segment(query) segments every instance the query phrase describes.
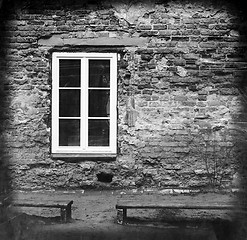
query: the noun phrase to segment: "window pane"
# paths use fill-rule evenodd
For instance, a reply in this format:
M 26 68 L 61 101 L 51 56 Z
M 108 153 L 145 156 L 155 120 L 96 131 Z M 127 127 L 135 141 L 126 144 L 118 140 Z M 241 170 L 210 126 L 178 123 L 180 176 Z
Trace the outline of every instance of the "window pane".
M 110 115 L 110 91 L 108 90 L 89 90 L 89 117 L 106 117 Z
M 90 118 L 88 126 L 89 130 L 88 145 L 91 146 L 109 146 L 109 129 L 110 125 L 109 120 L 91 120 Z
M 59 62 L 59 82 L 60 80 L 59 86 L 62 87 L 80 87 L 80 71 L 81 67 L 80 66 L 81 61 L 80 60 L 64 59 L 60 59 Z
M 79 117 L 80 115 L 80 90 L 70 90 L 66 89 L 68 90 L 60 90 L 59 93 L 59 116 L 62 117 Z
M 110 85 L 110 60 L 89 60 L 89 87 L 109 87 Z
M 59 121 L 59 146 L 80 146 L 80 121 L 81 120 L 61 119 Z

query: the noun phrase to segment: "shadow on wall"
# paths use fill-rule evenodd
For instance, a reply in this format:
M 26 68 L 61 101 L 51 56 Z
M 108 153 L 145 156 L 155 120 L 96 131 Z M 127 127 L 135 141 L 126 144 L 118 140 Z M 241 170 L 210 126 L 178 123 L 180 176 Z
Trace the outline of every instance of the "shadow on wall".
M 239 68 L 234 77 L 235 83 L 239 85 L 237 86 L 241 96 L 240 100 L 241 102 L 241 109 L 237 115 L 233 117 L 235 134 L 233 135 L 235 144 L 238 148 L 238 157 L 237 162 L 239 171 L 238 175 L 238 179 L 239 191 L 236 195 L 237 196 L 236 201 L 240 207 L 240 211 L 235 215 L 235 222 L 231 226 L 232 238 L 230 237 L 229 239 L 238 239 L 242 240 L 247 238 L 247 217 L 246 213 L 247 203 L 247 113 L 247 50 L 246 46 L 247 42 L 247 3 L 244 1 L 238 0 L 240 1 L 228 1 L 233 3 L 238 10 L 242 13 L 239 17 L 239 46 L 236 47 L 239 49 L 239 57 L 244 64 L 242 68 Z
M 14 239 L 14 234 L 13 229 L 11 226 L 9 215 L 7 212 L 7 207 L 10 203 L 11 199 L 11 178 L 9 170 L 9 160 L 7 152 L 5 134 L 4 132 L 8 123 L 9 113 L 8 94 L 8 90 L 10 86 L 6 79 L 6 74 L 8 65 L 5 57 L 6 55 L 6 49 L 5 45 L 7 40 L 7 34 L 5 30 L 5 19 L 4 2 L 0 0 L 0 33 L 1 31 L 0 38 L 0 239 L 10 240 Z

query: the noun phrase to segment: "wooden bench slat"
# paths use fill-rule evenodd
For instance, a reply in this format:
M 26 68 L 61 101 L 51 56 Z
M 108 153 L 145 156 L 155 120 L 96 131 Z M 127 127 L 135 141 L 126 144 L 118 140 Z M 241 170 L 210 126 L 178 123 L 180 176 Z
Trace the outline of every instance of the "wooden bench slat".
M 55 208 L 64 208 L 68 205 L 51 205 L 39 203 L 41 204 L 38 203 L 36 204 L 29 203 L 15 203 L 11 204 L 14 206 L 25 207 L 40 207 Z
M 64 204 L 52 204 L 40 203 L 36 203 L 20 202 L 14 202 L 11 204 L 15 206 L 28 207 L 40 207 L 55 208 L 65 208 L 70 204 L 72 204 L 73 202 L 72 200 L 72 203 L 71 202 Z
M 147 208 L 152 209 L 188 209 L 209 209 L 213 210 L 222 209 L 235 209 L 236 207 L 232 205 L 219 205 L 221 204 L 215 205 L 200 205 L 180 204 L 158 204 L 160 205 L 154 204 L 150 204 L 132 203 L 118 203 L 116 206 L 117 209 L 136 209 L 134 208 L 143 209 Z

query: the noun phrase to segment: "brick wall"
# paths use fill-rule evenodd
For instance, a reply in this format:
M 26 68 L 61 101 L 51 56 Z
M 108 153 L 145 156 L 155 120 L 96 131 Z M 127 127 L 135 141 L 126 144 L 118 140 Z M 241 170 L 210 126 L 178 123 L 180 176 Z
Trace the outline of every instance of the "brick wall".
M 245 81 L 247 48 L 246 39 L 246 23 L 240 12 L 232 5 L 223 2 L 216 5 L 209 2 L 191 1 L 146 2 L 128 3 L 114 1 L 89 4 L 85 1 L 75 1 L 68 6 L 65 1 L 22 2 L 9 7 L 7 0 L 3 9 L 1 28 L 1 64 L 0 68 L 2 101 L 2 135 L 4 158 L 8 160 L 12 176 L 12 185 L 17 189 L 109 187 L 198 188 L 218 185 L 228 188 L 237 187 L 237 180 L 239 175 L 238 164 L 244 150 L 239 143 L 245 142 L 246 113 L 243 109 L 245 94 L 241 84 Z M 78 159 L 74 161 L 67 159 L 52 159 L 50 155 L 51 103 L 51 51 L 72 50 L 79 51 L 107 51 L 119 53 L 118 71 L 118 155 L 116 159 L 108 161 L 99 159 Z M 107 183 L 98 180 L 101 175 L 113 177 L 111 182 Z

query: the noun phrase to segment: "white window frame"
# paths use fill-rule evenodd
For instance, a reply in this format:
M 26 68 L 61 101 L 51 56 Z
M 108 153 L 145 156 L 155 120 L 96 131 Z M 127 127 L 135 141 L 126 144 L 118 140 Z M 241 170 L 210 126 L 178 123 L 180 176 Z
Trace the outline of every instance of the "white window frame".
M 116 155 L 117 151 L 117 53 L 82 53 L 56 52 L 52 54 L 52 123 L 51 152 L 54 157 L 84 157 L 112 157 Z M 110 60 L 110 115 L 109 119 L 110 123 L 109 136 L 109 146 L 87 146 L 88 132 L 88 81 L 81 81 L 81 100 L 81 114 L 80 119 L 81 123 L 80 132 L 81 146 L 59 146 L 59 74 L 59 59 L 81 59 L 81 78 L 88 79 L 88 59 Z M 82 105 L 83 102 L 87 104 Z

